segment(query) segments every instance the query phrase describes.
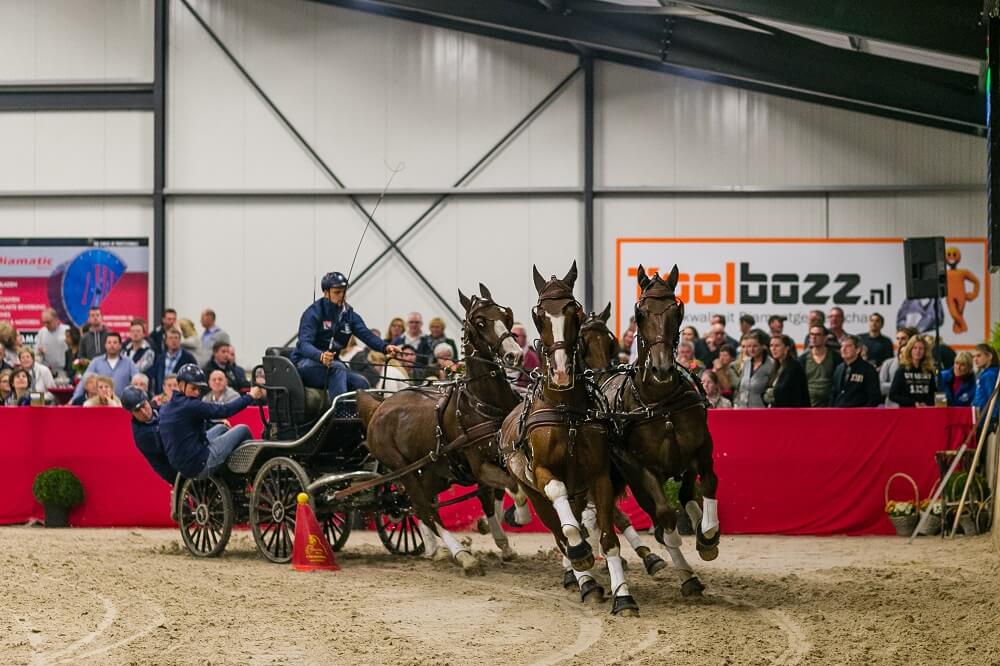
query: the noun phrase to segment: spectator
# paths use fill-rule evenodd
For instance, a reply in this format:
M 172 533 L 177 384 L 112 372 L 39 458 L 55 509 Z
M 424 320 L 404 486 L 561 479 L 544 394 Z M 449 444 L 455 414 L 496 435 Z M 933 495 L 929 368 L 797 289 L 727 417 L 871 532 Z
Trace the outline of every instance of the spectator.
M 229 386 L 225 372 L 216 368 L 210 372 L 208 377 L 209 391 L 202 399 L 204 402 L 217 403 L 228 403 L 239 399 L 239 393 Z
M 403 335 L 405 330 L 404 320 L 399 317 L 394 317 L 389 323 L 387 327 L 387 333 L 383 338 L 386 342 L 391 344 L 393 341 Z
M 845 317 L 842 308 L 836 306 L 831 308 L 827 317 L 829 336 L 836 342 L 838 349 L 847 335 L 843 327 Z
M 408 316 L 406 322 L 406 331 L 400 336 L 394 339 L 393 344 L 401 347 L 404 345 L 410 345 L 415 351 L 416 356 L 415 367 L 426 366 L 432 356 L 432 352 L 422 331 L 422 315 L 418 312 L 411 312 Z
M 164 378 L 169 375 L 174 374 L 183 366 L 195 363 L 194 355 L 181 347 L 182 343 L 181 331 L 175 328 L 167 331 L 164 338 L 165 350 L 162 354 L 158 355 L 152 369 L 152 388 L 154 392 L 161 392 L 164 387 Z
M 926 406 L 933 406 L 935 389 L 934 365 L 929 353 L 929 344 L 921 335 L 910 337 L 900 356 L 899 367 L 894 376 L 890 391 L 890 398 L 901 407 Z
M 74 367 L 74 362 L 78 357 L 81 334 L 79 329 L 74 326 L 68 326 L 65 331 L 65 338 L 66 350 L 64 356 L 64 369 L 70 379 L 74 378 L 76 374 Z
M 121 403 L 115 392 L 115 383 L 113 377 L 102 375 L 96 375 L 96 395 L 86 400 L 83 404 L 84 407 L 105 406 L 121 406 Z
M 0 369 L 0 406 L 6 405 L 6 401 L 12 390 L 11 383 L 11 377 L 13 370 L 9 368 Z
M 511 330 L 517 343 L 521 348 L 523 352 L 522 361 L 522 370 L 519 372 L 515 370 L 508 370 L 508 376 L 513 374 L 515 378 L 513 380 L 515 384 L 522 387 L 528 387 L 531 383 L 530 372 L 539 367 L 540 363 L 537 353 L 528 344 L 527 330 L 523 324 L 515 322 Z
M 132 377 L 130 384 L 134 387 L 141 389 L 148 398 L 149 394 L 149 387 L 150 385 L 149 378 L 145 373 L 139 372 Z
M 791 337 L 784 335 L 774 335 L 769 342 L 769 348 L 775 363 L 775 370 L 769 381 L 769 387 L 765 393 L 764 400 L 770 407 L 783 408 L 798 408 L 810 406 L 810 400 L 807 381 L 804 369 L 795 355 L 795 344 Z
M 434 349 L 434 362 L 428 366 L 427 377 L 439 380 L 445 380 L 454 374 L 459 371 L 459 366 L 454 360 L 452 349 L 447 343 L 441 341 Z
M 783 335 L 783 331 L 784 323 L 787 318 L 780 315 L 771 315 L 768 319 L 768 324 L 771 338 Z
M 881 393 L 885 398 L 885 405 L 888 407 L 894 407 L 899 406 L 888 397 L 893 379 L 899 366 L 899 358 L 902 352 L 910 338 L 919 334 L 917 330 L 909 327 L 897 330 L 895 339 L 897 347 L 897 352 L 892 358 L 883 363 L 879 371 Z
M 91 360 L 100 355 L 106 348 L 105 343 L 109 334 L 109 332 L 104 324 L 102 312 L 99 307 L 93 307 L 89 309 L 88 317 L 87 330 L 82 336 L 78 351 L 78 358 Z
M 85 387 L 83 391 L 79 396 L 75 396 L 70 400 L 70 405 L 75 406 L 83 406 L 86 401 L 97 395 L 97 375 L 91 374 L 83 377 L 79 383 Z
M 23 368 L 18 368 L 12 372 L 10 381 L 11 385 L 11 389 L 4 403 L 5 406 L 31 406 L 31 386 L 30 388 L 31 377 L 29 371 Z
M 707 337 L 701 344 L 696 346 L 695 355 L 706 367 L 710 366 L 714 367 L 714 362 L 718 358 L 719 352 L 723 345 L 728 344 L 727 337 L 725 331 L 724 325 L 720 323 L 713 323 L 710 328 Z M 732 344 L 734 351 L 737 345 Z
M 704 364 L 694 357 L 694 346 L 690 341 L 683 340 L 678 343 L 676 354 L 676 362 L 681 366 L 690 371 L 698 371 L 704 368 Z
M 749 314 L 744 314 L 739 317 L 739 325 L 742 339 L 753 330 L 753 328 L 756 322 L 755 318 Z
M 713 369 L 716 374 L 716 378 L 719 383 L 721 393 L 726 397 L 731 399 L 740 381 L 740 377 L 734 366 L 737 354 L 735 348 L 727 343 L 724 343 L 718 351 L 717 357 L 713 363 Z
M 929 353 L 936 366 L 943 368 L 953 366 L 957 354 L 952 348 L 945 343 L 943 338 L 939 337 L 932 339 L 928 336 L 929 342 L 931 342 L 931 349 Z
M 976 378 L 973 369 L 973 358 L 971 354 L 963 351 L 957 355 L 952 368 L 946 369 L 941 372 L 938 379 L 938 390 L 945 394 L 948 406 L 952 407 L 956 406 L 961 407 L 972 405 L 975 394 Z
M 144 320 L 139 318 L 131 320 L 129 331 L 129 338 L 123 349 L 123 354 L 132 360 L 139 372 L 146 372 L 152 367 L 155 359 L 155 353 L 152 347 L 146 340 L 146 325 Z
M 13 365 L 8 363 L 7 360 L 6 349 L 4 345 L 0 343 L 0 370 L 8 369 L 13 370 Z
M 882 334 L 885 318 L 878 312 L 870 314 L 868 321 L 869 327 L 868 332 L 860 336 L 861 343 L 867 351 L 867 359 L 875 368 L 880 368 L 885 362 L 893 357 L 893 347 L 892 340 Z
M 211 359 L 216 343 L 223 342 L 227 344 L 231 341 L 228 334 L 216 325 L 216 313 L 211 308 L 207 308 L 201 313 L 200 322 L 204 330 L 201 336 L 200 345 L 198 350 L 195 355 L 199 365 L 204 366 Z
M 680 340 L 690 342 L 693 347 L 697 347 L 697 343 L 700 338 L 698 331 L 694 326 L 685 326 L 680 331 Z
M 227 342 L 216 342 L 212 351 L 212 357 L 203 369 L 210 378 L 212 371 L 219 370 L 225 374 L 227 381 L 227 386 L 231 386 L 235 390 L 240 390 L 251 387 L 246 377 L 245 371 L 233 362 L 233 347 Z
M 811 407 L 829 407 L 831 395 L 833 374 L 837 366 L 842 362 L 839 354 L 828 346 L 828 332 L 822 324 L 810 326 L 809 333 L 810 347 L 798 358 L 805 372 L 809 390 Z
M 165 332 L 177 326 L 177 312 L 172 308 L 168 308 L 163 311 L 160 324 L 149 336 L 149 343 L 155 355 L 163 352 L 165 348 Z
M 399 363 L 406 371 L 408 376 L 413 380 L 412 384 L 420 383 L 425 377 L 427 365 L 420 363 L 417 351 L 412 345 L 405 344 L 401 346 L 401 351 L 399 355 Z
M 726 315 L 720 314 L 715 314 L 710 317 L 710 325 L 714 326 L 717 324 L 722 326 L 724 331 L 727 323 Z M 735 349 L 740 348 L 740 342 L 727 334 L 725 334 L 725 338 L 722 344 L 729 344 Z
M 390 359 L 387 364 L 385 355 L 374 350 L 369 353 L 369 360 L 378 375 L 378 380 L 376 388 L 392 391 L 398 391 L 406 388 L 409 384 L 406 369 L 402 367 L 398 361 L 394 359 Z
M 111 332 L 106 335 L 105 346 L 105 354 L 94 357 L 88 366 L 85 375 L 94 374 L 112 377 L 114 382 L 115 396 L 119 395 L 126 386 L 130 385 L 131 379 L 138 371 L 130 358 L 121 355 L 121 338 L 117 332 Z M 82 383 L 77 385 L 73 395 L 77 397 L 82 394 Z
M 627 364 L 630 358 L 635 336 L 635 330 L 628 328 L 623 333 L 621 337 L 621 354 L 624 354 L 623 364 Z M 696 354 L 697 352 L 698 344 L 703 342 L 699 339 L 696 343 Z
M 738 407 L 765 407 L 763 400 L 763 395 L 769 384 L 770 377 L 774 370 L 774 362 L 767 354 L 764 348 L 760 343 L 757 335 L 749 331 L 743 338 L 742 344 L 745 359 L 734 405 Z
M 201 348 L 201 339 L 194 324 L 190 319 L 183 318 L 178 321 L 178 327 L 181 333 L 181 348 L 187 350 L 193 357 L 197 357 L 198 353 Z
M 711 369 L 702 370 L 700 377 L 702 385 L 705 391 L 706 398 L 710 406 L 714 408 L 730 408 L 734 407 L 731 401 L 721 394 L 717 374 Z
M 56 386 L 51 370 L 46 366 L 36 362 L 32 351 L 26 347 L 22 347 L 19 352 L 20 368 L 28 371 L 31 379 L 30 384 L 30 390 L 34 392 L 45 394 L 46 400 L 51 401 L 53 396 L 48 391 Z
M 18 364 L 16 350 L 20 347 L 19 340 L 19 335 L 11 322 L 0 322 L 0 356 L 0 363 L 12 368 Z
M 985 412 L 996 385 L 1000 364 L 996 351 L 989 344 L 977 344 L 973 352 L 973 361 L 976 368 L 976 383 L 973 404 L 977 411 L 977 425 L 985 422 Z M 1000 407 L 1000 399 L 998 399 L 991 418 L 991 428 L 995 425 Z
M 367 348 L 359 342 L 356 336 L 352 335 L 348 340 L 344 348 L 339 352 L 338 356 L 341 361 L 349 365 L 351 360 L 360 352 Z
M 841 346 L 841 355 L 843 362 L 836 368 L 833 378 L 831 407 L 875 407 L 881 405 L 881 395 L 878 376 L 872 365 L 860 357 L 861 343 L 859 337 L 845 333 Z
M 177 379 L 177 375 L 173 373 L 164 376 L 162 392 L 157 395 L 153 398 L 153 406 L 158 409 L 168 402 L 169 402 L 178 387 Z
M 442 343 L 448 344 L 452 348 L 453 359 L 458 359 L 459 353 L 456 344 L 454 340 L 445 336 L 445 323 L 443 319 L 439 317 L 433 317 L 429 323 L 429 333 L 422 342 L 425 346 L 428 352 L 428 358 L 433 359 L 435 347 Z
M 60 320 L 54 308 L 44 308 L 41 317 L 42 326 L 36 336 L 35 345 L 39 363 L 47 367 L 53 375 L 66 375 L 69 370 L 66 365 L 66 354 L 67 350 L 66 335 L 67 328 Z

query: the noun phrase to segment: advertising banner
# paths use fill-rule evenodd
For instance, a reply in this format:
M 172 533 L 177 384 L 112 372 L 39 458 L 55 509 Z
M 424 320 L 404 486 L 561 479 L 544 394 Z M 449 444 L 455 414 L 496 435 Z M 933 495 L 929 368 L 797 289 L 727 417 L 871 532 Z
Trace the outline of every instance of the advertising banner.
M 756 327 L 766 331 L 769 315 L 786 316 L 784 332 L 800 344 L 806 336 L 809 310 L 828 311 L 836 305 L 844 310 L 846 331 L 857 334 L 867 333 L 869 315 L 876 311 L 885 318 L 885 334 L 891 337 L 897 325 L 913 326 L 924 332 L 932 332 L 938 322 L 942 339 L 954 349 L 968 349 L 989 337 L 989 276 L 985 238 L 946 238 L 947 298 L 906 300 L 904 257 L 902 239 L 760 239 L 644 239 L 618 238 L 616 245 L 616 329 L 619 334 L 626 328 L 639 291 L 636 276 L 640 263 L 648 273 L 659 272 L 666 275 L 676 263 L 680 272 L 677 295 L 685 304 L 685 323 L 705 332 L 712 314 L 724 314 L 727 319 L 727 333 L 738 338 L 737 318 L 746 313 L 756 318 Z
M 100 306 L 106 324 L 113 330 L 125 333 L 132 318 L 148 318 L 148 274 L 149 260 L 147 239 L 0 239 L 0 321 L 11 320 L 28 342 L 40 326 L 40 317 L 43 309 L 50 306 L 54 308 L 63 322 L 80 328 L 87 323 L 89 309 L 93 306 Z

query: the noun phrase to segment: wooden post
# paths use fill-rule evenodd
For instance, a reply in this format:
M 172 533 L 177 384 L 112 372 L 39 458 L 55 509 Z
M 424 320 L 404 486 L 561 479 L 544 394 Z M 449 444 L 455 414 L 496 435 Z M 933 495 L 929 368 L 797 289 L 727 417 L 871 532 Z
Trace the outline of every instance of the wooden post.
M 995 387 L 985 413 L 981 418 L 983 426 L 972 462 L 968 471 L 965 485 L 956 512 L 951 533 L 952 538 L 957 530 L 961 514 L 970 488 L 974 480 L 976 470 L 989 429 L 991 419 L 1000 386 L 1000 380 L 998 380 Z

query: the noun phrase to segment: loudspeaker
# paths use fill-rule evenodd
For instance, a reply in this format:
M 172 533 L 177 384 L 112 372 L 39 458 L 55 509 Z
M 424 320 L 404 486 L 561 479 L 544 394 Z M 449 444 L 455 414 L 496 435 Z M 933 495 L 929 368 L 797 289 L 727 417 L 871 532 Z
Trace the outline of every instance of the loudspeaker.
M 904 239 L 904 259 L 906 274 L 906 299 L 945 297 L 946 293 L 945 239 L 941 237 L 922 237 Z

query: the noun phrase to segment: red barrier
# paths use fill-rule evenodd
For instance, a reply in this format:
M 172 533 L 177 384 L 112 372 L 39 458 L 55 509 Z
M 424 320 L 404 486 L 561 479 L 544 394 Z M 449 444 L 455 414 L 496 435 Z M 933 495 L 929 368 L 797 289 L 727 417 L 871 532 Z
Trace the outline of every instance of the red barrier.
M 710 416 L 719 481 L 719 510 L 724 533 L 835 534 L 890 534 L 894 532 L 883 512 L 883 487 L 891 473 L 904 471 L 916 479 L 924 496 L 938 477 L 933 455 L 936 450 L 955 448 L 971 427 L 970 409 L 926 409 L 778 410 L 714 410 Z M 39 472 L 54 466 L 68 467 L 82 479 L 87 501 L 70 514 L 73 526 L 169 526 L 169 487 L 150 470 L 132 443 L 128 414 L 117 408 L 43 408 L 0 408 L 1 450 L 5 464 L 0 469 L 0 524 L 23 522 L 43 514 L 31 495 L 32 478 Z M 482 513 L 474 499 L 442 510 L 448 528 L 468 528 Z M 261 427 L 257 409 L 247 409 L 230 421 L 248 424 L 258 437 Z M 640 529 L 650 523 L 629 497 L 622 504 Z M 442 499 L 465 491 L 457 488 L 442 495 Z M 542 529 L 537 522 L 528 529 Z

